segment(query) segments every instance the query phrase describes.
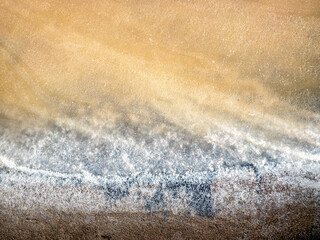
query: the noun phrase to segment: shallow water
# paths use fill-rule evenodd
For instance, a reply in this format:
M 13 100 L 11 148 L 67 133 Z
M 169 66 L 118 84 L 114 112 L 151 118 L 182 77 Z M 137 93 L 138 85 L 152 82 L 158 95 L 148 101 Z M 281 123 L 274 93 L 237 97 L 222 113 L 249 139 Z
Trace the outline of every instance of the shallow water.
M 26 179 L 45 184 L 48 179 L 70 179 L 72 185 L 81 180 L 104 188 L 100 192 L 107 191 L 117 200 L 118 190 L 105 190 L 113 178 L 120 179 L 118 185 L 126 193 L 136 185 L 124 183 L 128 177 L 136 177 L 135 184 L 144 181 L 155 184 L 157 191 L 152 192 L 153 200 L 160 198 L 161 181 L 168 185 L 180 176 L 178 187 L 188 189 L 201 199 L 210 190 L 193 187 L 203 179 L 214 180 L 219 172 L 229 169 L 242 169 L 259 183 L 262 173 L 287 171 L 315 176 L 314 182 L 320 175 L 320 2 L 316 0 L 306 2 L 297 0 L 264 1 L 80 1 L 1 1 L 0 6 L 0 164 L 0 185 L 4 174 L 9 181 L 21 181 L 20 171 L 27 175 Z M 307 187 L 310 179 L 300 176 L 298 183 Z M 204 197 L 203 201 L 212 206 L 212 197 Z M 4 187 L 8 182 L 2 181 L 3 192 L 10 191 Z M 191 208 L 194 201 L 190 194 Z M 103 193 L 101 198 L 110 199 Z M 150 201 L 143 206 L 152 206 Z M 8 174 L 4 169 L 11 169 Z

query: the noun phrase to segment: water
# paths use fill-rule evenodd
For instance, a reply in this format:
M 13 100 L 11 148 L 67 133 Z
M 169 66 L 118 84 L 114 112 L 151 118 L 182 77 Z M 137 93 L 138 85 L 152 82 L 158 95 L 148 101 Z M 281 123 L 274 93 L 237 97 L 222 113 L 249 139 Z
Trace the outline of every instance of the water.
M 3 1 L 0 6 L 0 144 L 0 195 L 3 207 L 75 209 L 83 211 L 138 211 L 169 210 L 177 213 L 190 211 L 202 216 L 215 216 L 226 202 L 223 200 L 225 184 L 215 188 L 213 183 L 233 183 L 234 188 L 247 195 L 248 202 L 257 200 L 265 188 L 264 179 L 271 174 L 277 176 L 277 183 L 313 192 L 314 199 L 319 195 L 320 157 L 320 9 L 317 1 L 278 1 L 274 3 L 259 1 L 165 2 L 150 3 L 142 1 L 130 2 L 61 3 L 53 1 L 49 3 L 34 0 L 27 3 Z M 272 192 L 274 201 L 293 201 L 294 197 Z M 253 189 L 247 189 L 240 181 L 255 183 Z M 234 209 L 242 207 L 234 203 Z M 245 209 L 250 212 L 251 205 Z

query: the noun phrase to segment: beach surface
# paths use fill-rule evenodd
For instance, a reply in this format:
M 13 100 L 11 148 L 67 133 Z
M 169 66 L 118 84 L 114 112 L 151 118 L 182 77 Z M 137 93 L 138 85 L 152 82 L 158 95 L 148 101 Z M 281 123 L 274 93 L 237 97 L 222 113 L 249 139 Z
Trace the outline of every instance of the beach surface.
M 320 236 L 319 224 L 320 200 L 320 0 L 268 0 L 156 1 L 117 1 L 3 0 L 0 4 L 0 239 L 150 239 L 153 232 L 160 239 L 314 239 Z

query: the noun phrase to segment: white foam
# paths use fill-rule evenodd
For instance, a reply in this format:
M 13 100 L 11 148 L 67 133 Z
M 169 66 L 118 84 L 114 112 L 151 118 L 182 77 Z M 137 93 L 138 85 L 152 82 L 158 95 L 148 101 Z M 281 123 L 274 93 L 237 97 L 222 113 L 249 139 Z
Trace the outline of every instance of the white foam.
M 2 166 L 18 171 L 19 171 L 30 174 L 41 174 L 47 177 L 63 178 L 67 179 L 76 178 L 84 180 L 85 182 L 89 182 L 98 185 L 102 178 L 100 178 L 85 170 L 81 170 L 82 174 L 77 174 L 75 173 L 71 174 L 67 174 L 53 171 L 34 169 L 22 166 L 18 166 L 13 160 L 9 160 L 9 159 L 3 156 L 0 156 L 0 162 Z

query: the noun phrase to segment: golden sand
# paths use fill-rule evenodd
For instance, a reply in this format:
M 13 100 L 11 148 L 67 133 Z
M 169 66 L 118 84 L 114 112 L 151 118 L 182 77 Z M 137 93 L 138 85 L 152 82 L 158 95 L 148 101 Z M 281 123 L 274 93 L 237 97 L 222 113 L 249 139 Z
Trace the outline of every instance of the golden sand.
M 130 112 L 132 118 L 140 112 L 136 106 L 148 106 L 178 125 L 200 132 L 205 131 L 207 127 L 236 119 L 260 125 L 287 120 L 294 126 L 300 126 L 302 118 L 319 120 L 320 98 L 320 0 L 282 0 L 274 1 L 260 0 L 247 1 L 239 0 L 183 1 L 164 0 L 160 1 L 139 0 L 127 1 L 45 1 L 39 0 L 19 1 L 3 0 L 0 4 L 0 111 L 3 117 L 23 120 L 31 116 L 53 119 L 67 118 L 73 121 L 84 116 L 97 119 L 116 119 L 124 112 Z

